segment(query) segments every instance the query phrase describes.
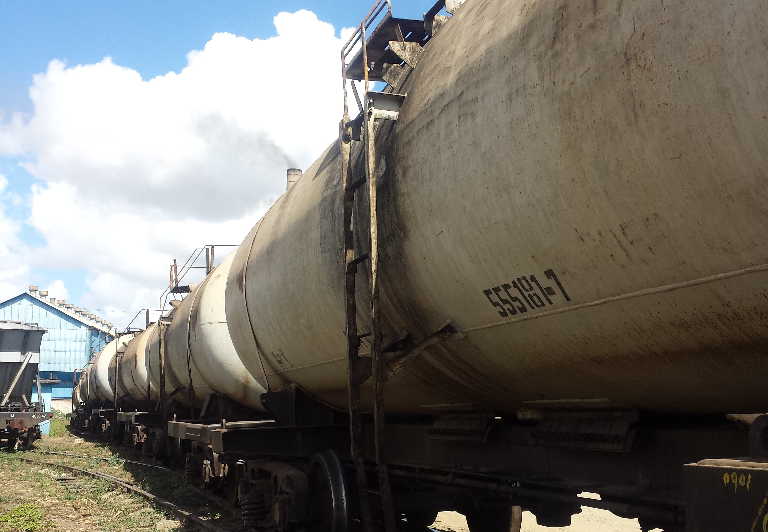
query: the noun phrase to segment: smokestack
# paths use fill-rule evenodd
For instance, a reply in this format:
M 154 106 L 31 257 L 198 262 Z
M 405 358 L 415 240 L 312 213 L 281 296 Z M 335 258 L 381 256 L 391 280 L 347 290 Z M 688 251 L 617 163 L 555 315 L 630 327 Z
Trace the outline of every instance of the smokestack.
M 288 190 L 302 177 L 303 173 L 301 169 L 293 168 L 289 168 L 287 171 L 287 186 L 286 190 Z

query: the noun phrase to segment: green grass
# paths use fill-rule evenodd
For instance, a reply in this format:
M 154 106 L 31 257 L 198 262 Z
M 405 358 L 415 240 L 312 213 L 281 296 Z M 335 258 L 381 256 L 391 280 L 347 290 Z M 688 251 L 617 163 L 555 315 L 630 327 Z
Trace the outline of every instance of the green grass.
M 101 443 L 72 435 L 67 428 L 68 419 L 60 412 L 54 412 L 49 436 L 35 442 L 36 450 L 70 453 L 78 456 L 44 455 L 32 451 L 28 453 L 0 453 L 0 477 L 13 478 L 13 489 L 0 491 L 0 514 L 13 521 L 0 521 L 0 532 L 50 532 L 69 529 L 76 525 L 78 530 L 121 531 L 139 531 L 154 530 L 156 525 L 162 521 L 164 530 L 187 530 L 174 517 L 137 495 L 129 493 L 104 480 L 78 475 L 47 465 L 34 465 L 18 460 L 25 456 L 35 461 L 64 464 L 92 471 L 107 473 L 140 486 L 147 490 L 208 518 L 227 523 L 223 528 L 240 525 L 238 518 L 204 497 L 196 490 L 186 485 L 180 473 L 157 470 L 127 463 L 126 459 L 143 461 L 148 459 L 123 449 L 119 450 Z M 28 501 L 35 501 L 37 512 L 29 505 Z
M 54 437 L 59 437 L 64 436 L 68 433 L 67 429 L 68 421 L 65 414 L 57 410 L 53 410 L 53 417 L 50 421 L 50 427 L 49 436 Z
M 1 514 L 0 515 L 0 530 L 16 531 L 21 532 L 34 532 L 46 529 L 48 526 L 44 517 L 44 511 L 35 504 L 28 503 L 19 505 Z

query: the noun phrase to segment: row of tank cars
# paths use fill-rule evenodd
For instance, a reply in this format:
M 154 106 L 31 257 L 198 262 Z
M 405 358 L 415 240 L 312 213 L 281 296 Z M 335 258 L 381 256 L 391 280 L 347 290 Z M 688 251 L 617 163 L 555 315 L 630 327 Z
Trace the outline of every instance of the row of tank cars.
M 30 448 L 33 442 L 41 437 L 40 423 L 51 418 L 52 414 L 46 411 L 44 404 L 39 400 L 33 402 L 33 392 L 37 391 L 37 398 L 41 398 L 38 369 L 40 360 L 40 347 L 42 338 L 46 330 L 35 325 L 14 321 L 0 321 L 0 449 L 9 450 L 22 450 Z
M 472 532 L 506 532 L 515 526 L 510 508 L 521 505 L 546 526 L 567 526 L 584 505 L 639 519 L 642 530 L 705 532 L 768 531 L 768 380 L 768 121 L 768 14 L 763 0 L 632 2 L 617 0 L 468 0 L 450 19 L 406 20 L 390 17 L 369 31 L 366 72 L 398 106 L 379 112 L 380 93 L 365 95 L 375 126 L 360 138 L 346 116 L 340 138 L 268 211 L 235 252 L 171 311 L 145 330 L 121 336 L 101 352 L 74 388 L 75 426 L 114 437 L 185 467 L 191 481 L 232 494 L 242 507 L 245 525 L 253 529 L 329 531 L 423 529 L 440 509 L 465 512 Z M 370 359 L 370 283 L 368 197 L 356 186 L 375 176 L 378 320 L 384 361 L 377 374 Z M 348 338 L 345 302 L 363 325 Z M 358 56 L 345 71 L 354 80 L 364 71 Z M 385 424 L 374 424 L 373 405 L 382 406 Z M 600 499 L 580 497 L 581 492 L 599 492 Z M 361 343 L 362 360 L 349 356 Z M 358 282 L 350 302 L 350 276 Z

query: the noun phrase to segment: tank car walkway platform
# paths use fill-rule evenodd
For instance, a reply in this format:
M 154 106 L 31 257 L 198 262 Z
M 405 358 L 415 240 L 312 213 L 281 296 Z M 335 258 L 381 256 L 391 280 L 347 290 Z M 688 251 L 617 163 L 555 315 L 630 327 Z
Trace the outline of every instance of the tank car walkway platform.
M 384 81 L 384 67 L 391 64 L 400 65 L 405 61 L 402 51 L 396 51 L 390 43 L 413 43 L 423 47 L 431 37 L 431 33 L 427 31 L 423 20 L 418 20 L 399 18 L 387 15 L 371 34 L 365 51 L 361 48 L 349 63 L 345 71 L 346 79 L 361 80 L 365 79 L 364 64 L 366 54 L 369 63 L 368 76 L 368 81 Z

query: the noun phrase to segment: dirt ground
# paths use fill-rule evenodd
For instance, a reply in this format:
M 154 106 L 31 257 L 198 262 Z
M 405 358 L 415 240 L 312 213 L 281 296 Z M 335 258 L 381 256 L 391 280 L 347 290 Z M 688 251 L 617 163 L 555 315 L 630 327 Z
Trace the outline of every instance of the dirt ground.
M 97 531 L 116 531 L 187 530 L 177 519 L 150 504 L 142 497 L 128 493 L 103 480 L 75 475 L 55 467 L 25 463 L 19 458 L 26 458 L 40 462 L 60 463 L 88 470 L 106 473 L 140 486 L 226 528 L 233 528 L 234 518 L 185 484 L 180 473 L 143 468 L 127 463 L 124 458 L 144 460 L 148 458 L 120 455 L 105 445 L 80 439 L 66 432 L 59 436 L 45 438 L 35 443 L 35 450 L 15 453 L 0 452 L 0 478 L 13 479 L 0 486 L 0 532 Z M 43 454 L 47 449 L 90 457 L 85 459 Z
M 57 530 L 76 531 L 105 530 L 157 530 L 156 526 L 161 523 L 164 530 L 178 530 L 180 524 L 154 509 L 139 497 L 130 495 L 101 480 L 74 476 L 55 468 L 27 464 L 18 460 L 16 455 L 5 454 L 0 456 L 0 472 L 3 478 L 13 478 L 11 489 L 3 489 L 0 498 L 0 532 L 31 532 Z
M 622 519 L 604 510 L 585 508 L 582 513 L 574 516 L 572 526 L 565 528 L 555 528 L 543 527 L 536 524 L 535 516 L 529 512 L 523 513 L 523 532 L 640 532 L 641 530 L 637 520 Z M 464 516 L 455 512 L 443 512 L 438 515 L 438 519 L 433 526 L 437 530 L 447 532 L 469 532 Z

